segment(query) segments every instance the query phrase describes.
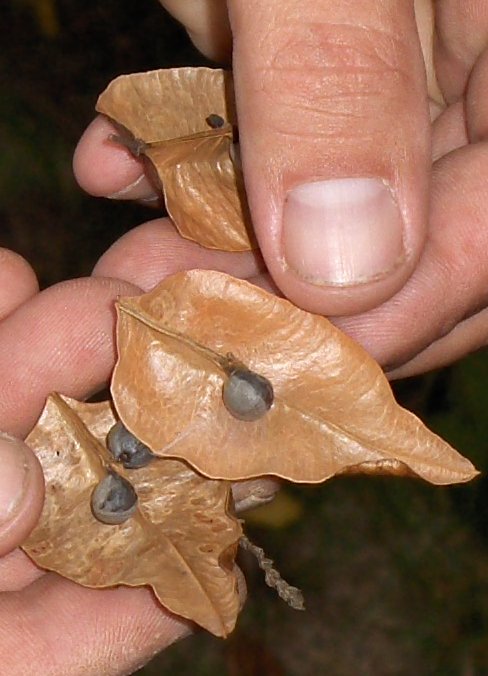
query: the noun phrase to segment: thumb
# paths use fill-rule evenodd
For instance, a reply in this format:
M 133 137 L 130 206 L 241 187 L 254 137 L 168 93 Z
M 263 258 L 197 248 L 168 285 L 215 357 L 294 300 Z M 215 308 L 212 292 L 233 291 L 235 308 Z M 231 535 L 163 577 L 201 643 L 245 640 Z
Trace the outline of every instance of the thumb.
M 229 12 L 234 42 L 234 69 L 243 165 L 250 207 L 262 252 L 274 280 L 288 298 L 305 309 L 330 315 L 353 314 L 375 307 L 396 293 L 411 275 L 422 250 L 426 228 L 430 158 L 430 126 L 425 69 L 416 23 L 413 0 L 365 0 L 361 2 L 326 0 L 304 3 L 300 0 L 273 0 L 268 2 L 229 0 Z
M 40 465 L 32 451 L 22 442 L 6 435 L 1 432 L 0 440 L 0 556 L 5 555 L 23 542 L 37 522 L 42 508 L 44 493 L 44 485 L 42 471 Z

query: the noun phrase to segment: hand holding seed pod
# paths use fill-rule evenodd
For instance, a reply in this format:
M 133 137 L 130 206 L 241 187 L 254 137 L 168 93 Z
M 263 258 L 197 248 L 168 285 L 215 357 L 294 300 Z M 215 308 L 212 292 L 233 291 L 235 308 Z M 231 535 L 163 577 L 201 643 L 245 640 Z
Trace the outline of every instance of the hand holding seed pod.
M 219 69 L 199 68 L 176 68 L 121 76 L 115 79 L 100 96 L 97 103 L 97 110 L 113 120 L 121 130 L 113 140 L 126 146 L 134 155 L 143 157 L 150 161 L 163 191 L 168 212 L 182 236 L 195 241 L 208 248 L 241 251 L 257 247 L 251 224 L 240 167 L 233 160 L 234 131 L 236 122 L 232 75 Z
M 338 474 L 359 472 L 416 475 L 438 485 L 467 481 L 477 474 L 472 464 L 430 431 L 414 416 L 398 406 L 377 363 L 324 318 L 312 315 L 247 283 L 219 273 L 197 270 L 167 279 L 156 290 L 137 298 L 121 298 L 118 304 L 118 360 L 111 385 L 117 416 L 110 403 L 84 404 L 53 394 L 27 441 L 37 453 L 46 477 L 46 500 L 41 520 L 23 547 L 36 563 L 89 587 L 150 585 L 161 603 L 171 611 L 196 622 L 221 637 L 232 631 L 239 609 L 235 557 L 238 542 L 255 553 L 267 579 L 295 609 L 304 607 L 300 591 L 284 582 L 261 549 L 242 536 L 241 523 L 229 513 L 232 479 L 237 506 L 247 506 L 246 491 L 261 502 L 270 492 L 260 493 L 255 477 L 280 477 L 298 482 L 318 483 Z M 181 234 L 208 247 L 243 251 L 256 245 L 251 229 L 236 149 L 235 118 L 231 76 L 211 69 L 173 69 L 117 78 L 100 97 L 97 108 L 119 126 L 111 141 L 125 145 L 134 155 L 150 161 L 163 187 L 167 208 Z
M 111 386 L 120 422 L 109 404 L 82 404 L 53 394 L 28 441 L 40 459 L 47 480 L 46 501 L 41 521 L 23 548 L 38 564 L 90 587 L 151 584 L 160 602 L 176 614 L 192 619 L 221 637 L 233 629 L 239 608 L 234 560 L 242 526 L 227 511 L 231 480 L 274 475 L 297 481 L 320 482 L 336 474 L 349 472 L 415 474 L 438 484 L 466 481 L 477 474 L 472 464 L 395 403 L 389 385 L 374 360 L 322 317 L 315 317 L 246 283 L 215 272 L 194 271 L 169 278 L 148 295 L 119 299 L 118 349 L 120 354 Z M 300 592 L 283 582 L 259 548 L 254 548 L 269 579 L 294 607 L 303 607 Z
M 108 432 L 117 423 L 110 403 L 86 404 L 52 394 L 38 423 L 27 439 L 42 464 L 46 482 L 46 500 L 39 524 L 23 546 L 26 553 L 40 566 L 87 586 L 100 588 L 121 584 L 132 586 L 150 585 L 161 603 L 172 612 L 192 620 L 219 636 L 226 636 L 233 629 L 240 606 L 234 560 L 241 529 L 239 522 L 227 513 L 227 504 L 230 498 L 230 483 L 206 480 L 181 462 L 157 458 L 145 466 L 135 469 L 127 469 L 113 458 L 105 445 Z

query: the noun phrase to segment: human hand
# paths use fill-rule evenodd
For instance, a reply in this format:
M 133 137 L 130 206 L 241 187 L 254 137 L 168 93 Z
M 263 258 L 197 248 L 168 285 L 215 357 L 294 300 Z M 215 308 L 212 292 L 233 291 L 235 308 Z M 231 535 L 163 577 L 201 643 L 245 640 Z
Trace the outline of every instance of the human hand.
M 0 584 L 0 655 L 1 673 L 15 676 L 36 673 L 46 676 L 106 676 L 131 673 L 148 661 L 154 654 L 191 631 L 190 624 L 165 612 L 148 589 L 122 587 L 103 591 L 84 588 L 55 574 L 39 570 L 20 549 L 16 549 L 34 526 L 41 511 L 44 491 L 41 469 L 34 455 L 20 440 L 34 425 L 50 392 L 55 390 L 82 400 L 106 384 L 115 359 L 113 340 L 114 301 L 119 294 L 134 294 L 140 291 L 130 284 L 104 279 L 80 279 L 59 284 L 39 293 L 35 276 L 31 268 L 18 255 L 0 249 L 0 428 L 9 437 L 0 436 Z M 118 274 L 107 265 L 107 273 Z
M 488 31 L 488 8 L 483 0 L 467 3 L 462 0 L 418 0 L 415 5 L 422 43 L 418 39 L 413 0 L 350 2 L 319 1 L 305 5 L 294 0 L 264 3 L 227 1 L 234 47 L 233 62 L 244 174 L 252 216 L 266 266 L 279 290 L 300 307 L 331 316 L 334 322 L 360 342 L 394 376 L 412 375 L 447 363 L 487 343 L 486 293 L 488 268 L 485 262 L 488 160 L 485 140 L 488 115 L 484 94 L 488 70 L 486 35 Z M 80 184 L 92 194 L 132 198 L 150 198 L 153 192 L 140 164 L 123 149 L 104 142 L 113 129 L 100 117 L 86 131 L 75 154 L 75 170 Z M 226 5 L 222 0 L 164 1 L 164 5 L 187 26 L 193 40 L 207 55 L 221 59 L 229 56 L 230 36 Z M 139 257 L 144 241 L 133 236 L 116 245 L 117 256 Z M 190 242 L 177 243 L 178 265 L 186 267 L 193 250 Z M 236 254 L 236 268 L 254 265 L 253 275 L 260 271 L 254 255 Z M 436 41 L 432 44 L 434 6 Z M 103 260 L 95 273 L 104 272 Z
M 0 431 L 0 458 L 1 462 L 0 483 L 0 556 L 10 553 L 25 538 L 34 526 L 41 511 L 44 492 L 44 486 L 40 466 L 32 452 L 21 442 Z M 0 325 L 24 303 L 38 293 L 37 279 L 32 269 L 20 256 L 6 249 L 0 248 Z M 2 573 L 2 563 L 0 559 L 0 579 L 4 579 Z
M 123 587 L 97 590 L 85 588 L 55 574 L 41 570 L 18 548 L 35 524 L 42 508 L 44 489 L 41 469 L 33 453 L 20 439 L 24 438 L 35 424 L 50 392 L 56 391 L 81 400 L 107 386 L 115 361 L 114 328 L 115 317 L 114 302 L 119 295 L 136 295 L 175 271 L 175 261 L 182 268 L 178 250 L 181 241 L 167 219 L 161 219 L 127 235 L 141 243 L 140 256 L 126 240 L 110 251 L 102 261 L 106 277 L 73 280 L 55 285 L 39 293 L 35 273 L 20 256 L 0 248 L 0 428 L 9 437 L 0 436 L 0 579 L 0 661 L 3 673 L 13 676 L 37 673 L 47 676 L 113 676 L 131 673 L 149 661 L 155 654 L 193 630 L 192 624 L 165 611 L 148 589 Z M 249 277 L 249 267 L 229 253 L 208 251 L 191 242 L 185 257 L 190 266 L 215 268 Z M 279 485 L 273 479 L 236 483 L 233 492 L 236 510 L 241 511 L 271 498 Z M 245 598 L 245 582 L 241 572 L 236 569 L 240 596 Z M 157 240 L 161 246 L 151 260 L 152 242 Z M 130 275 L 138 286 L 116 280 Z M 128 260 L 119 258 L 118 253 L 128 248 Z

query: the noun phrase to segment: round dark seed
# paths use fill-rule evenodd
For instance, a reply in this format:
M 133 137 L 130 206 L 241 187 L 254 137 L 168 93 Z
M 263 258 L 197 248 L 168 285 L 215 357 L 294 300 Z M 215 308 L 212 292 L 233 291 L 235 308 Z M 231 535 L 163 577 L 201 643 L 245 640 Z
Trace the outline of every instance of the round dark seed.
M 206 119 L 207 124 L 213 129 L 221 128 L 224 125 L 225 121 L 220 115 L 212 113 Z
M 96 519 L 103 523 L 111 525 L 121 524 L 130 518 L 136 511 L 138 499 L 136 491 L 130 482 L 114 472 L 110 472 L 95 488 L 91 497 L 91 506 L 92 512 Z
M 240 420 L 247 421 L 254 421 L 259 419 L 264 416 L 271 407 L 274 399 L 273 388 L 269 380 L 262 376 L 249 370 L 243 368 L 239 368 L 232 371 L 223 386 L 223 400 L 224 404 L 231 415 Z
M 137 469 L 145 466 L 156 457 L 149 448 L 139 440 L 125 428 L 121 421 L 118 421 L 110 430 L 107 437 L 107 446 L 116 461 L 122 463 L 126 469 Z

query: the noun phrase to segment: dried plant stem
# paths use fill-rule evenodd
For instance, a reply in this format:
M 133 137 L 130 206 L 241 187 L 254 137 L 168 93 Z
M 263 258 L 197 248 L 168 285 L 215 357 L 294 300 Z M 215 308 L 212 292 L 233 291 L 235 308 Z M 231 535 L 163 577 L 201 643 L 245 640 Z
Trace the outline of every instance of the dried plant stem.
M 227 136 L 232 138 L 233 132 L 233 128 L 231 124 L 227 123 L 225 125 L 217 128 L 210 128 L 210 129 L 180 137 L 178 137 L 145 143 L 147 148 L 166 146 L 168 147 L 180 144 L 186 142 L 193 142 L 200 139 L 206 139 L 214 137 L 222 137 Z
M 127 305 L 123 298 L 117 301 L 116 305 L 119 310 L 139 321 L 151 329 L 176 340 L 186 345 L 225 371 L 228 367 L 229 361 L 229 357 L 223 356 L 212 350 L 194 341 L 183 334 L 176 332 L 154 320 L 142 310 L 135 309 Z
M 229 137 L 231 140 L 233 136 L 233 127 L 228 123 L 221 127 L 217 128 L 213 128 L 185 136 L 155 141 L 147 142 L 133 136 L 130 131 L 113 121 L 115 125 L 121 128 L 120 134 L 110 134 L 109 139 L 114 142 L 127 148 L 134 156 L 139 157 L 143 154 L 145 154 L 148 149 L 160 147 L 170 147 L 187 142 L 193 143 L 200 139 L 206 139 L 214 137 Z
M 304 599 L 301 590 L 288 584 L 281 576 L 279 572 L 273 567 L 274 563 L 271 559 L 267 557 L 263 549 L 251 542 L 247 536 L 243 535 L 240 539 L 239 544 L 245 550 L 253 554 L 257 561 L 259 566 L 265 572 L 265 581 L 268 586 L 275 589 L 280 597 L 291 607 L 296 610 L 305 610 Z
M 139 157 L 144 154 L 147 147 L 147 144 L 141 139 L 134 137 L 128 133 L 116 134 L 110 134 L 108 138 L 113 142 L 123 146 L 129 150 L 135 157 Z

